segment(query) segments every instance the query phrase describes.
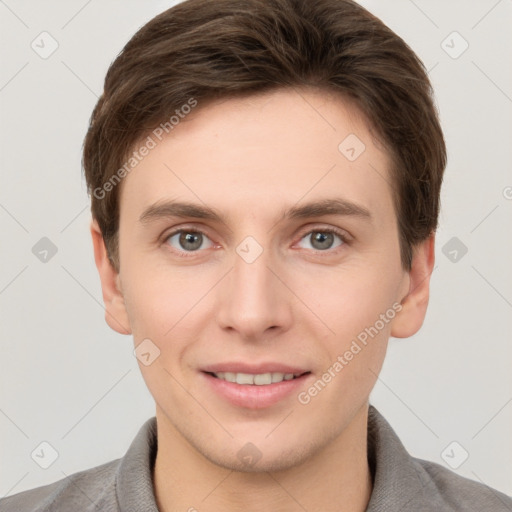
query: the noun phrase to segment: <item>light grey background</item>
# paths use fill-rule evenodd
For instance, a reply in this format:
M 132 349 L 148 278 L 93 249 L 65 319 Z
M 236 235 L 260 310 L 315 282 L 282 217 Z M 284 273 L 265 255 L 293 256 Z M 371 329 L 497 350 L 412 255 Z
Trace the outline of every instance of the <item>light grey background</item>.
M 1 337 L 0 402 L 0 497 L 58 480 L 73 473 L 122 456 L 143 422 L 154 414 L 154 403 L 141 378 L 130 338 L 113 333 L 104 322 L 100 284 L 94 264 L 88 228 L 89 203 L 80 166 L 81 148 L 90 114 L 100 92 L 107 67 L 135 31 L 153 16 L 172 5 L 173 1 L 54 1 L 0 0 L 2 64 L 0 68 L 1 172 L 0 204 L 1 242 L 0 290 Z M 372 403 L 380 409 L 413 455 L 446 465 L 460 463 L 465 449 L 470 455 L 455 471 L 512 495 L 512 278 L 512 172 L 512 68 L 512 1 L 364 0 L 363 4 L 403 37 L 425 62 L 435 88 L 449 152 L 429 311 L 422 331 L 408 340 L 392 340 L 382 373 L 372 396 Z M 42 469 L 30 456 L 43 440 L 51 444 L 60 455 L 48 469 Z M 45 60 L 30 47 L 42 31 L 48 31 L 60 46 Z M 33 245 L 46 236 L 59 248 L 57 254 L 44 264 L 32 252 Z M 468 248 L 467 255 L 450 245 L 442 249 L 454 236 Z M 464 48 L 464 39 L 470 47 L 457 58 L 452 58 Z

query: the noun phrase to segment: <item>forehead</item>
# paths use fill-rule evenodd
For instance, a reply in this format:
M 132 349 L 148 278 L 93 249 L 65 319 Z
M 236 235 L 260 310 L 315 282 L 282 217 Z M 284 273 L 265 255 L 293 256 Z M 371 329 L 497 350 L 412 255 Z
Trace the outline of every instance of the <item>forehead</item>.
M 393 211 L 388 156 L 376 143 L 365 120 L 358 110 L 340 96 L 310 89 L 289 89 L 241 98 L 233 98 L 203 105 L 199 102 L 191 113 L 182 117 L 169 134 L 149 135 L 155 143 L 148 153 L 124 179 L 121 194 L 121 215 L 135 216 L 152 204 L 172 199 L 202 203 L 224 212 L 228 216 L 236 216 L 242 211 L 271 218 L 294 204 L 336 196 L 360 204 L 380 216 Z

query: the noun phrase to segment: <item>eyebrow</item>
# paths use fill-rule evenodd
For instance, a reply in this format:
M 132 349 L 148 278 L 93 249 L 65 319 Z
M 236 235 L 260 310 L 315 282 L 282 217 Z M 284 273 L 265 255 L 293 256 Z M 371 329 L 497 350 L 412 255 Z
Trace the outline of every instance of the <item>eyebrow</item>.
M 348 216 L 352 216 L 360 218 L 371 222 L 372 216 L 369 210 L 363 206 L 341 198 L 328 198 L 321 200 L 308 203 L 301 206 L 294 206 L 286 210 L 282 214 L 281 219 L 302 219 L 327 215 Z M 145 224 L 156 220 L 173 217 L 186 218 L 194 218 L 215 221 L 225 224 L 225 220 L 219 211 L 210 207 L 193 203 L 172 201 L 165 201 L 156 203 L 148 207 L 140 216 L 139 221 Z

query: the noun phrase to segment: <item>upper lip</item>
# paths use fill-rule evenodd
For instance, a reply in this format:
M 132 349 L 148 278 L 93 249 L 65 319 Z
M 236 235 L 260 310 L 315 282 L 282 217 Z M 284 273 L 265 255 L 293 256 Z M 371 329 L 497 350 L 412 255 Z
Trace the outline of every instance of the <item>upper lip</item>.
M 209 365 L 202 368 L 202 371 L 210 373 L 228 372 L 237 373 L 255 374 L 278 373 L 300 375 L 310 371 L 302 367 L 296 366 L 292 366 L 276 362 L 269 362 L 256 364 L 252 363 L 238 362 L 226 362 Z

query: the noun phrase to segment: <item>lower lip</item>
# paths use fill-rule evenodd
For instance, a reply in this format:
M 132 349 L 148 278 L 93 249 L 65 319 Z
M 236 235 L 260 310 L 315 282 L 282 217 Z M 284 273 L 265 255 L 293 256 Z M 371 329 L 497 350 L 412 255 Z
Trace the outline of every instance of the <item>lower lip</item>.
M 299 390 L 304 387 L 305 381 L 313 374 L 309 373 L 296 378 L 266 385 L 246 385 L 234 383 L 215 377 L 205 372 L 201 372 L 211 387 L 216 393 L 236 406 L 251 409 L 261 409 L 272 406 L 292 394 L 298 394 Z

